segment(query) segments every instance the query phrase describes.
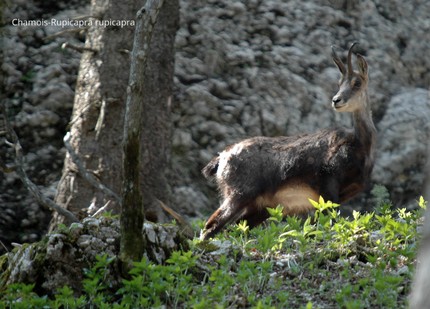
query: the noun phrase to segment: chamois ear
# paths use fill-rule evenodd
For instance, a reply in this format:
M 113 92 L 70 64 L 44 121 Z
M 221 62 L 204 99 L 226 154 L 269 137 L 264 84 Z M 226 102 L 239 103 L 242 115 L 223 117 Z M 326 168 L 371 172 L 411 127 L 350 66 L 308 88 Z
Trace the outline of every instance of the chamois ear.
M 340 58 L 338 56 L 335 51 L 335 46 L 333 45 L 331 46 L 332 52 L 332 58 L 334 62 L 338 68 L 342 75 L 344 75 L 346 74 L 346 70 L 344 65 Z
M 361 54 L 356 54 L 357 58 L 357 63 L 359 71 L 359 72 L 362 76 L 367 77 L 368 73 L 368 65 L 366 61 L 363 56 L 359 55 Z

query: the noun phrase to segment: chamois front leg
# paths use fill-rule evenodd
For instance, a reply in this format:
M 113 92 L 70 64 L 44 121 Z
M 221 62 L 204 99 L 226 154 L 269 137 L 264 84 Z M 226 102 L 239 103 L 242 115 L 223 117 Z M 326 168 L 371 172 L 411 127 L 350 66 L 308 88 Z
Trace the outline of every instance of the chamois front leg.
M 246 210 L 246 208 L 242 207 L 240 203 L 231 198 L 226 198 L 221 205 L 211 216 L 208 220 L 201 234 L 200 239 L 205 240 L 210 238 L 216 234 L 226 225 L 230 223 L 238 220 L 243 214 Z
M 325 179 L 324 180 L 322 186 L 321 184 L 320 194 L 325 200 L 326 201 L 330 201 L 334 203 L 340 203 L 340 199 L 339 192 L 340 188 L 339 179 L 334 177 L 329 177 Z

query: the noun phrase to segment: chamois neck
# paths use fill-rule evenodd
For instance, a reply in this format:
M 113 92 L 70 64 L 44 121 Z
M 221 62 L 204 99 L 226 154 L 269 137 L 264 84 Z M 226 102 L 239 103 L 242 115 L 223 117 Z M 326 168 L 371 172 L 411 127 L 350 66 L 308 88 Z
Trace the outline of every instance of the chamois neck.
M 353 119 L 355 135 L 356 137 L 361 143 L 363 145 L 371 151 L 375 143 L 376 139 L 376 129 L 372 119 L 372 115 L 369 102 L 369 98 L 367 92 L 364 91 L 362 99 L 364 100 L 361 108 L 353 112 Z

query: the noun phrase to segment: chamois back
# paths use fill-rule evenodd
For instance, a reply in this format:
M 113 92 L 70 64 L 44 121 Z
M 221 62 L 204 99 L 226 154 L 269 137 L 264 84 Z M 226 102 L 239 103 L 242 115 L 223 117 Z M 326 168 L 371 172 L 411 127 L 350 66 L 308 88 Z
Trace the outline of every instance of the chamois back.
M 308 198 L 316 199 L 320 196 L 337 203 L 346 201 L 361 191 L 370 175 L 373 166 L 376 131 L 372 121 L 367 92 L 368 79 L 367 64 L 363 56 L 357 55 L 358 72 L 353 71 L 351 56 L 355 43 L 349 48 L 346 68 L 333 49 L 333 59 L 341 74 L 338 93 L 333 97 L 332 104 L 335 111 L 353 113 L 354 128 L 338 128 L 324 129 L 314 133 L 279 137 L 253 137 L 229 146 L 205 166 L 202 171 L 204 176 L 209 179 L 215 179 L 223 201 L 220 206 L 209 218 L 200 238 L 206 239 L 216 234 L 227 224 L 240 220 L 247 220 L 251 227 L 260 224 L 268 217 L 267 207 L 275 207 L 280 204 L 284 207 L 283 215 L 299 215 L 313 210 Z

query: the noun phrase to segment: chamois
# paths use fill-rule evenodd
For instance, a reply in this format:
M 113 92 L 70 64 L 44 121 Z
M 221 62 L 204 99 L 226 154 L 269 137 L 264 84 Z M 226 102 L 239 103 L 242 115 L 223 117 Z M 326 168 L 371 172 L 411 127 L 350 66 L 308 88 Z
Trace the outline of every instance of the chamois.
M 319 196 L 336 203 L 342 203 L 362 191 L 372 171 L 374 162 L 374 147 L 376 140 L 376 131 L 372 118 L 367 90 L 368 84 L 368 65 L 363 56 L 356 54 L 358 71 L 354 71 L 352 65 L 352 51 L 356 42 L 349 47 L 346 67 L 336 53 L 332 45 L 332 58 L 340 73 L 339 90 L 332 100 L 332 106 L 335 111 L 352 113 L 353 129 L 341 127 L 321 130 L 315 133 L 292 136 L 270 137 L 253 137 L 229 146 L 203 168 L 202 173 L 208 179 L 215 178 L 219 190 L 223 198 L 222 204 L 209 218 L 200 236 L 202 240 L 212 237 L 227 224 L 241 220 L 247 220 L 249 226 L 254 227 L 268 218 L 267 206 L 273 208 L 279 205 L 283 205 L 283 216 L 304 214 L 314 210 L 308 199 L 318 200 Z

